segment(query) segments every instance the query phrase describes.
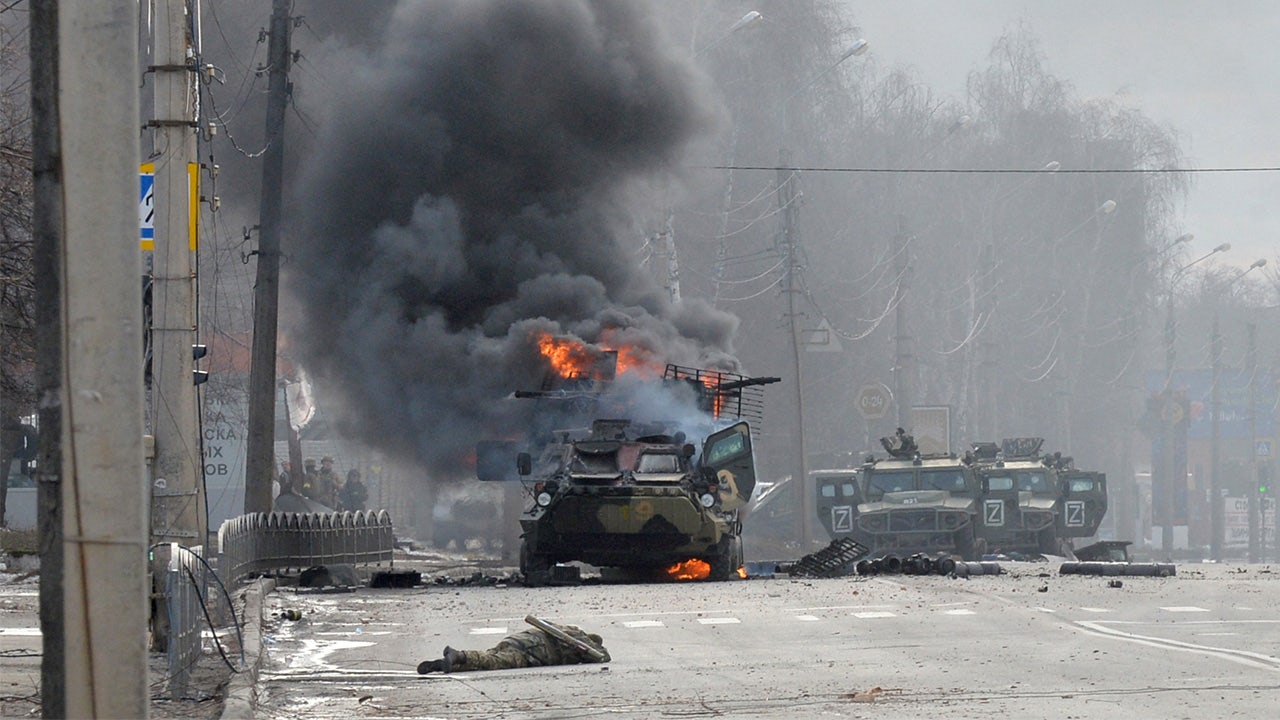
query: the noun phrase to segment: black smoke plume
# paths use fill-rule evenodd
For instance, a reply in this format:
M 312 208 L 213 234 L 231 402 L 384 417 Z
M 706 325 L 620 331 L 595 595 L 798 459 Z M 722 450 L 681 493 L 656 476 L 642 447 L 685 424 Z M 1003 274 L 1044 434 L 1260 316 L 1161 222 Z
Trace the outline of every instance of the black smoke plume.
M 730 340 L 737 320 L 696 301 L 675 305 L 639 266 L 637 213 L 662 206 L 660 191 L 685 150 L 714 120 L 689 62 L 673 51 L 642 2 L 581 0 L 500 2 L 440 1 L 398 3 L 385 17 L 379 40 L 348 43 L 328 57 L 344 59 L 347 77 L 330 76 L 329 112 L 304 160 L 295 205 L 301 209 L 283 279 L 299 310 L 290 330 L 296 355 L 337 402 L 342 428 L 381 449 L 426 463 L 435 474 L 462 477 L 476 440 L 518 430 L 513 421 L 529 404 L 505 399 L 515 390 L 539 387 L 547 368 L 535 341 L 540 332 L 595 343 L 604 338 L 644 348 L 659 360 L 736 371 Z

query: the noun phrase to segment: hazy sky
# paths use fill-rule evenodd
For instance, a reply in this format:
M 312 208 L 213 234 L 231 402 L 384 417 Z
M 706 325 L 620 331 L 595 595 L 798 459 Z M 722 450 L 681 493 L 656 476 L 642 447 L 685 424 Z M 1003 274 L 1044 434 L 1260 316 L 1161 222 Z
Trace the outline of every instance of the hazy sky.
M 1191 167 L 1280 167 L 1280 3 L 1273 0 L 847 0 L 878 64 L 912 67 L 921 79 L 941 94 L 963 99 L 966 74 L 985 65 L 993 40 L 1021 22 L 1039 39 L 1049 73 L 1072 84 L 1082 98 L 1124 95 L 1154 121 L 1173 130 Z M 1178 222 L 1196 237 L 1188 255 L 1193 259 L 1228 241 L 1233 249 L 1220 257 L 1222 262 L 1244 267 L 1261 256 L 1276 264 L 1280 256 L 1280 172 L 1197 173 Z

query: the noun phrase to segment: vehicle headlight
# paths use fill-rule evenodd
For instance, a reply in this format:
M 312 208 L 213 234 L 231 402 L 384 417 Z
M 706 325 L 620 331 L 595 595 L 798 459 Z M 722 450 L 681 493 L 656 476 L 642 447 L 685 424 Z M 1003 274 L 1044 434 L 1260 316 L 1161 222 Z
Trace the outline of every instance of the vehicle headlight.
M 699 498 L 700 504 L 705 508 L 711 508 L 714 504 L 716 499 L 714 495 L 710 493 L 703 493 Z
M 551 504 L 553 497 L 551 493 L 544 491 L 538 494 L 536 498 L 537 504 L 542 507 L 546 507 Z

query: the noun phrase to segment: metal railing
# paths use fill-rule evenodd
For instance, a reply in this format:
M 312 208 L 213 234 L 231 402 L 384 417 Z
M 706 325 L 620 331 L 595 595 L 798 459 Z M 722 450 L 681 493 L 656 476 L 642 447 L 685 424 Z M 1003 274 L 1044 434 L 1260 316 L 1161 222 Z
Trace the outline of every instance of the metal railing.
M 394 536 L 390 514 L 385 510 L 320 514 L 280 513 L 251 513 L 226 520 L 218 530 L 218 555 L 214 563 L 205 562 L 205 548 L 170 544 L 165 595 L 169 626 L 167 651 L 168 689 L 173 700 L 185 695 L 193 669 L 202 656 L 205 625 L 240 631 L 227 589 L 251 574 L 274 570 L 334 564 L 367 565 L 393 562 Z M 241 648 L 240 666 L 245 664 Z
M 244 515 L 225 521 L 218 532 L 220 571 L 224 581 L 235 582 L 252 573 L 278 569 L 301 568 L 331 564 L 369 565 L 393 561 L 394 536 L 390 515 L 386 510 L 321 514 L 280 513 L 276 512 Z
M 167 566 L 165 592 L 169 634 L 167 646 L 168 687 L 171 698 L 177 700 L 185 695 L 192 671 L 202 655 L 205 624 L 224 626 L 235 616 L 229 595 L 203 557 L 204 547 L 190 548 L 173 543 L 169 545 L 169 561 Z

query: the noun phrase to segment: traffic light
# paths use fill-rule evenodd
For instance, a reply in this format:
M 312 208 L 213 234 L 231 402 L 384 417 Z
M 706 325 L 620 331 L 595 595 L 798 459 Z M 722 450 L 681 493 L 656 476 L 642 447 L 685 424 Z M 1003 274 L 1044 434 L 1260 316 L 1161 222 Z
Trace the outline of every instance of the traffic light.
M 200 344 L 192 344 L 193 360 L 197 361 L 205 357 L 208 350 L 206 345 Z M 193 372 L 193 385 L 200 385 L 209 380 L 209 373 L 203 370 L 195 369 Z
M 1270 468 L 1268 464 L 1258 464 L 1258 490 L 1259 494 L 1265 496 L 1269 493 L 1270 485 L 1269 478 L 1270 472 Z

